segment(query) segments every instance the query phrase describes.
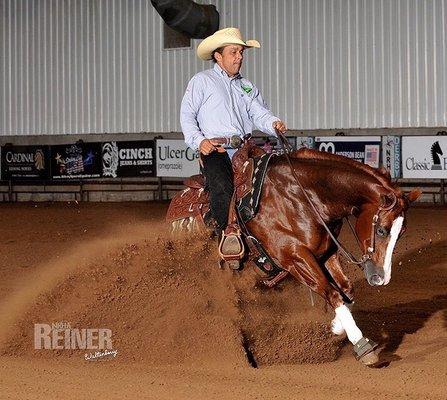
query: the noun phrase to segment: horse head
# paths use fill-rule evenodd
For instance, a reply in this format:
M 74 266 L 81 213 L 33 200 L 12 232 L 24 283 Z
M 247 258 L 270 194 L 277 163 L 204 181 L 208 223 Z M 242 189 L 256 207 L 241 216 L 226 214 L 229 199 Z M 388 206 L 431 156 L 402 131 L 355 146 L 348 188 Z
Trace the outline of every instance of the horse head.
M 357 213 L 357 220 L 355 228 L 358 237 L 362 247 L 363 255 L 362 261 L 365 277 L 370 285 L 375 286 L 386 285 L 390 282 L 391 276 L 392 256 L 397 241 L 406 230 L 406 225 L 405 214 L 410 204 L 416 200 L 421 194 L 421 190 L 414 190 L 407 195 L 397 190 L 391 192 L 379 195 L 379 201 L 365 203 Z

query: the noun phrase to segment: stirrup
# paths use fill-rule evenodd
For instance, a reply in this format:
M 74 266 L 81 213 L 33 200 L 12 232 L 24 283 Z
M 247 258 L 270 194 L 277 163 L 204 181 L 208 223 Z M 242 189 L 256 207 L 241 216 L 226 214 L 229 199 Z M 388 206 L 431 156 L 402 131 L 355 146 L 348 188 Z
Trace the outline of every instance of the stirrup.
M 222 259 L 227 260 L 239 260 L 243 258 L 244 252 L 244 247 L 240 236 L 236 234 L 223 234 L 219 246 L 219 254 Z
M 243 259 L 244 253 L 244 245 L 241 238 L 241 233 L 238 227 L 233 226 L 229 226 L 222 235 L 221 240 L 219 244 L 219 255 L 224 261 L 239 260 Z

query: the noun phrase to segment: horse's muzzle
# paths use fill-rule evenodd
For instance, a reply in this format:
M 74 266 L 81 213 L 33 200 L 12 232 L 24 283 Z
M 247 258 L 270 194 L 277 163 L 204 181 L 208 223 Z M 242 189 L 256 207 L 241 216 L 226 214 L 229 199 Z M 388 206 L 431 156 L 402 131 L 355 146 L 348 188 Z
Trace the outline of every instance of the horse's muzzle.
M 363 267 L 366 279 L 371 286 L 379 286 L 384 284 L 384 275 L 383 271 L 378 268 L 373 261 L 369 259 L 363 263 Z

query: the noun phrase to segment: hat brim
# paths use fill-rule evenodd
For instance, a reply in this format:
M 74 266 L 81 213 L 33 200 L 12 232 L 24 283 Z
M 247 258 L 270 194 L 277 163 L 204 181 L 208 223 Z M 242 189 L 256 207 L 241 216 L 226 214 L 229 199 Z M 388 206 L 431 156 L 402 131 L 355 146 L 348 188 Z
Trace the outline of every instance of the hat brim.
M 261 46 L 258 40 L 253 39 L 245 41 L 233 37 L 223 38 L 217 38 L 210 36 L 202 41 L 199 45 L 197 49 L 197 54 L 200 59 L 205 60 L 212 60 L 212 53 L 219 48 L 229 45 L 235 44 L 243 46 L 247 48 L 260 48 Z

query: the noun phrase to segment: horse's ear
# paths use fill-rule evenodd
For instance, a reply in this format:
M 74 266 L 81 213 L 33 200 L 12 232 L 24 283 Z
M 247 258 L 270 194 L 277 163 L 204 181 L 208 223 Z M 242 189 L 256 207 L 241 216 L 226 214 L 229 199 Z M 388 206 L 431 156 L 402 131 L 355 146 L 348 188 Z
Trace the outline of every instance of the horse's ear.
M 385 167 L 382 166 L 378 168 L 378 172 L 382 175 L 384 176 L 389 180 L 391 180 L 391 176 L 390 171 L 385 168 Z
M 391 193 L 387 194 L 381 194 L 380 197 L 380 208 L 384 210 L 388 210 L 392 209 L 395 205 L 397 201 L 397 198 L 395 194 L 394 193 Z
M 410 203 L 415 201 L 421 196 L 422 192 L 420 189 L 416 189 L 414 190 L 413 190 L 409 193 L 406 196 Z

